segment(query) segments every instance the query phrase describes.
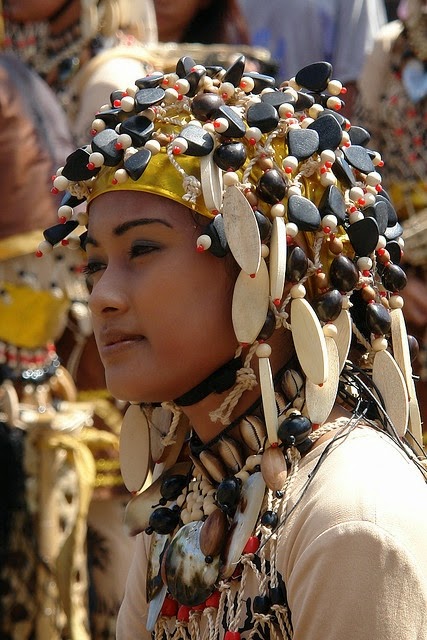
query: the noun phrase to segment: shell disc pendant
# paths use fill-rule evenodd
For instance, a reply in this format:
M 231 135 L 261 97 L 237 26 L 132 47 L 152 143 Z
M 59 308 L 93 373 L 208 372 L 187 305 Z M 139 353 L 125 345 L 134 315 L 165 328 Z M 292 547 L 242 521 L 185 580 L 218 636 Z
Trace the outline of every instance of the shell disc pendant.
M 251 344 L 255 341 L 263 326 L 268 312 L 269 300 L 269 279 L 267 267 L 265 261 L 261 260 L 259 268 L 256 276 L 252 278 L 243 270 L 240 272 L 235 284 L 234 288 L 232 304 L 232 320 L 235 333 L 240 343 Z
M 328 356 L 325 337 L 318 319 L 314 311 L 308 302 L 302 298 L 294 298 L 291 303 L 291 326 L 293 341 L 299 362 L 307 378 L 314 384 L 318 385 L 322 384 L 326 381 L 328 374 Z
M 121 428 L 120 435 L 119 457 L 122 477 L 126 488 L 132 493 L 140 491 L 146 481 L 150 468 L 150 436 L 148 420 L 139 405 L 134 404 L 129 406 L 124 416 Z
M 223 190 L 222 171 L 216 164 L 213 159 L 213 153 L 201 157 L 200 160 L 201 184 L 203 196 L 206 206 L 211 211 L 221 211 Z
M 327 420 L 334 406 L 336 399 L 339 381 L 340 371 L 340 358 L 337 345 L 332 337 L 325 337 L 326 346 L 328 357 L 328 376 L 326 381 L 320 385 L 314 384 L 307 378 L 305 390 L 306 407 L 308 416 L 313 423 L 321 425 Z
M 403 437 L 406 431 L 409 417 L 409 407 L 407 387 L 402 373 L 396 362 L 388 351 L 383 350 L 376 353 L 373 364 L 372 375 L 372 379 L 382 397 L 386 411 L 399 436 Z
M 259 367 L 259 377 L 264 417 L 268 440 L 270 444 L 278 443 L 278 415 L 276 401 L 273 378 L 269 358 L 271 351 L 270 345 L 262 344 L 257 347 L 256 354 L 259 359 L 258 363 Z
M 275 217 L 273 221 L 270 245 L 269 263 L 270 279 L 270 295 L 275 305 L 279 306 L 283 294 L 286 270 L 287 250 L 286 225 L 283 217 Z
M 338 349 L 339 363 L 339 371 L 341 372 L 347 359 L 351 344 L 352 334 L 352 322 L 350 314 L 346 309 L 343 309 L 337 318 L 332 322 L 337 328 L 337 335 L 333 337 Z
M 252 208 L 247 199 L 237 186 L 231 185 L 226 189 L 223 200 L 223 207 L 222 211 L 224 223 L 225 234 L 231 251 L 236 261 L 244 272 L 249 275 L 257 274 L 260 265 L 261 257 L 261 242 L 258 224 Z

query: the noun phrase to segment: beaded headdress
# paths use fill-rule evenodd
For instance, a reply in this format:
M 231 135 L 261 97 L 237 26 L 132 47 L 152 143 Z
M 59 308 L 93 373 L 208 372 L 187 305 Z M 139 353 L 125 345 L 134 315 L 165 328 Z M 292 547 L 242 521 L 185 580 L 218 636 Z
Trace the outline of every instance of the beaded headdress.
M 199 388 L 162 407 L 172 411 L 171 430 L 157 408 L 148 411 L 132 404 L 122 426 L 121 441 L 124 479 L 130 491 L 140 493 L 150 465 L 148 439 L 153 460 L 161 460 L 166 474 L 130 502 L 126 521 L 132 533 L 154 530 L 152 577 L 166 548 L 164 538 L 178 529 L 166 556 L 166 588 L 181 606 L 179 612 L 154 580 L 146 582 L 150 604 L 148 627 L 153 630 L 157 617 L 178 615 L 178 625 L 188 623 L 192 607 L 220 608 L 224 614 L 226 591 L 214 603 L 214 585 L 229 580 L 242 554 L 253 554 L 258 547 L 244 548 L 245 539 L 255 527 L 267 484 L 272 504 L 283 495 L 288 467 L 311 447 L 313 430 L 321 433 L 339 394 L 357 414 L 377 419 L 399 440 L 409 430 L 421 440 L 421 423 L 412 375 L 410 350 L 402 313 L 403 301 L 399 293 L 407 279 L 399 264 L 403 250 L 402 229 L 390 199 L 381 186 L 381 156 L 369 148 L 369 133 L 340 115 L 344 87 L 332 77 L 332 66 L 325 62 L 311 64 L 278 88 L 273 78 L 246 70 L 242 55 L 228 68 L 197 65 L 189 56 L 179 59 L 174 74 L 157 72 L 136 81 L 134 86 L 113 93 L 92 122 L 92 143 L 73 152 L 53 179 L 53 192 L 65 191 L 57 225 L 45 231 L 38 255 L 48 252 L 58 243 L 83 245 L 88 214 L 81 205 L 108 191 L 137 190 L 169 197 L 207 218 L 195 248 L 222 257 L 231 253 L 240 268 L 234 290 L 231 317 L 239 346 L 234 361 L 209 378 L 208 392 L 232 390 L 212 419 L 223 423 L 228 431 L 207 446 L 192 438 L 191 457 L 198 480 L 189 482 L 188 463 L 176 463 L 188 426 L 180 428 L 177 407 L 197 401 Z M 230 415 L 242 393 L 258 384 L 250 363 L 255 353 L 258 358 L 263 424 L 256 415 L 243 418 L 239 431 L 249 456 L 245 462 L 234 439 L 229 437 Z M 279 326 L 291 330 L 298 366 L 282 375 L 280 399 L 271 373 L 269 338 Z M 184 585 L 175 562 L 183 543 L 202 556 L 196 586 Z M 253 501 L 255 517 L 242 533 L 239 509 L 240 485 L 246 501 Z M 257 545 L 264 531 L 276 528 L 274 514 L 257 522 Z M 275 610 L 284 637 L 289 637 L 280 597 Z M 238 528 L 226 550 L 221 546 L 230 520 Z M 135 419 L 146 413 L 154 429 L 132 427 Z M 348 358 L 353 341 L 358 355 L 357 367 Z M 270 595 L 281 591 L 274 570 Z M 232 605 L 228 611 L 230 630 L 235 624 Z M 210 527 L 225 533 L 210 539 Z M 216 637 L 217 627 L 212 620 L 212 637 Z M 158 443 L 155 435 L 168 432 Z M 202 494 L 203 510 L 196 494 Z

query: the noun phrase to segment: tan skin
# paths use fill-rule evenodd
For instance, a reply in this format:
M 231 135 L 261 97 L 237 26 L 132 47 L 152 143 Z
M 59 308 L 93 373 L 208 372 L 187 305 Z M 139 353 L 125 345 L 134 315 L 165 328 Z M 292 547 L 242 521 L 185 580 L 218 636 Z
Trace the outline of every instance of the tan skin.
M 188 25 L 199 11 L 203 9 L 210 4 L 210 0 L 154 0 L 159 42 L 180 42 L 185 31 Z

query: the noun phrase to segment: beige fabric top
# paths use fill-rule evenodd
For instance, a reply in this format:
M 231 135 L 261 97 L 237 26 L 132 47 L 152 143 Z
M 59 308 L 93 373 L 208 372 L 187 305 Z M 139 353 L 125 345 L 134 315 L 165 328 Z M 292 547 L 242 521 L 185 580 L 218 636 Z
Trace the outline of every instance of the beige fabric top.
M 313 479 L 285 526 L 278 551 L 278 567 L 285 582 L 294 631 L 294 640 L 421 640 L 427 640 L 427 487 L 420 472 L 385 434 L 364 426 L 355 430 L 329 448 L 320 465 L 315 467 L 328 446 L 324 444 L 311 451 L 302 461 L 293 489 L 290 507 L 297 502 L 308 479 L 314 471 Z M 118 640 L 137 640 L 151 637 L 144 627 L 146 550 L 144 534 L 137 539 L 136 552 L 118 622 Z

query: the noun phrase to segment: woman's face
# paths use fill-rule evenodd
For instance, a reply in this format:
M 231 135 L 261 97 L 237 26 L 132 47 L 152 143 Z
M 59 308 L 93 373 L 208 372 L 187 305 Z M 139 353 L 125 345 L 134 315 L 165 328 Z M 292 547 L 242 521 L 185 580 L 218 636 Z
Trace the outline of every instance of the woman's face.
M 157 195 L 123 191 L 103 194 L 91 203 L 87 246 L 89 283 L 92 287 L 89 303 L 93 318 L 94 331 L 101 358 L 105 368 L 107 385 L 113 396 L 124 400 L 144 402 L 159 402 L 176 398 L 192 388 L 233 357 L 237 344 L 231 322 L 231 303 L 234 280 L 230 263 L 207 252 L 199 254 L 195 249 L 197 237 L 201 232 L 187 207 Z
M 186 29 L 198 12 L 210 4 L 210 0 L 154 0 L 154 6 L 156 14 L 158 37 L 160 42 L 180 42 Z

